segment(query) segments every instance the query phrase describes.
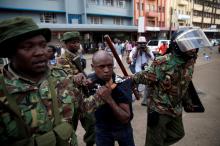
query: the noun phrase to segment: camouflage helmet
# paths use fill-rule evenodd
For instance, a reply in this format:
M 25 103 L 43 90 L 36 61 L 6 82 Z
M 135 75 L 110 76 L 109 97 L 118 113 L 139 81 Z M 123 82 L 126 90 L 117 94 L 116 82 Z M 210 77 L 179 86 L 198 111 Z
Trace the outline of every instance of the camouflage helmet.
M 62 37 L 61 41 L 67 41 L 75 38 L 80 39 L 80 33 L 76 31 L 74 32 L 65 32 L 63 35 L 63 39 Z
M 50 29 L 46 28 L 39 28 L 38 25 L 34 22 L 32 18 L 28 17 L 16 17 L 10 19 L 4 20 L 0 22 L 0 57 L 8 57 L 16 50 L 11 50 L 15 48 L 12 47 L 13 44 L 17 42 L 37 35 L 43 35 L 48 42 L 50 41 L 51 37 L 51 33 Z

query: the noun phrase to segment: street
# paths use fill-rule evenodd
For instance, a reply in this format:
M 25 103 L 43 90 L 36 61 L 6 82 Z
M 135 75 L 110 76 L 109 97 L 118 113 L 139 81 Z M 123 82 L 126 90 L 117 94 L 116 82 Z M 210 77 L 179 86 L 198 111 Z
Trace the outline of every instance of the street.
M 199 56 L 196 63 L 195 67 L 195 71 L 193 77 L 193 81 L 202 102 L 205 108 L 205 113 L 183 113 L 183 119 L 185 130 L 185 137 L 173 146 L 220 146 L 220 133 L 219 135 L 220 127 L 220 114 L 217 112 L 220 111 L 220 75 L 219 77 L 220 69 L 220 54 L 218 53 L 216 48 L 215 48 L 210 50 L 211 49 L 204 50 L 199 52 Z M 146 130 L 146 124 L 147 118 L 146 107 L 140 104 L 142 99 L 133 103 L 133 107 L 134 117 L 132 121 L 133 130 L 135 142 L 136 146 L 144 146 Z M 84 134 L 84 131 L 80 124 L 79 125 L 77 131 L 79 146 L 86 146 L 82 139 Z M 91 71 L 90 63 L 91 65 L 91 55 L 86 55 L 87 61 L 87 66 L 86 73 Z M 116 67 L 115 72 L 121 74 L 119 67 Z M 210 58 L 208 59 L 204 58 L 204 53 L 208 54 Z M 127 64 L 123 58 L 123 62 L 127 69 Z

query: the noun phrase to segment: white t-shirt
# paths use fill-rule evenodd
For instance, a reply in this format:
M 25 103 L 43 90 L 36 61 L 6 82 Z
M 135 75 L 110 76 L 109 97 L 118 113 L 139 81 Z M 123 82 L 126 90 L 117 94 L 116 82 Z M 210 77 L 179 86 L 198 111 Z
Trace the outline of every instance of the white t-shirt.
M 147 64 L 149 63 L 149 59 L 153 59 L 152 60 L 154 59 L 154 55 L 153 55 L 152 51 L 149 51 L 149 53 L 151 56 L 151 58 L 149 57 L 143 52 L 141 54 L 139 51 L 136 58 L 133 57 L 135 57 L 134 55 L 136 54 L 137 48 L 135 47 L 136 48 L 132 48 L 132 50 L 129 55 L 129 57 L 133 63 L 135 60 L 135 72 L 139 72 L 143 70 L 141 68 L 142 64 L 148 63 Z

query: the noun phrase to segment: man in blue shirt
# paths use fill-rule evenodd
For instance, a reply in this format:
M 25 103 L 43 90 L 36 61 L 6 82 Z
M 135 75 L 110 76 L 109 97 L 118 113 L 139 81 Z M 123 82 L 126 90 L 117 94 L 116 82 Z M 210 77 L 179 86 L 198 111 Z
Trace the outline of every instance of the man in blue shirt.
M 89 77 L 97 87 L 95 95 L 102 99 L 105 103 L 99 107 L 95 113 L 96 123 L 96 146 L 114 146 L 116 140 L 120 146 L 134 146 L 133 131 L 131 125 L 131 119 L 133 118 L 132 105 L 131 106 L 132 101 L 131 80 L 124 79 L 114 74 L 113 69 L 113 57 L 107 52 L 102 50 L 97 52 L 93 55 L 92 62 L 92 68 L 94 69 L 95 73 L 89 75 Z

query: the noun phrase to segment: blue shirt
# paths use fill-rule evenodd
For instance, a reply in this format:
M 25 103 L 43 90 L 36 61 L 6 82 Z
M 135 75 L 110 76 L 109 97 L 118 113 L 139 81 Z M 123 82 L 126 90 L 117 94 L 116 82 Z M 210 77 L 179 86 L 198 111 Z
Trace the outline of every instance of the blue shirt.
M 125 127 L 130 126 L 130 122 L 129 122 L 125 124 L 121 123 L 115 116 L 111 108 L 108 104 L 101 105 L 103 106 L 98 107 L 95 113 L 96 122 L 96 126 L 103 129 L 120 129 Z M 112 91 L 112 95 L 111 93 L 113 100 L 117 103 L 115 104 L 125 103 L 129 104 L 131 114 L 130 121 L 133 117 L 132 104 L 132 99 L 131 80 L 129 79 L 123 79 L 116 75 L 113 75 L 113 82 L 118 84 L 117 85 Z M 89 75 L 89 76 L 94 82 L 95 83 L 101 85 L 105 85 L 105 82 L 97 78 L 98 77 L 94 74 Z

